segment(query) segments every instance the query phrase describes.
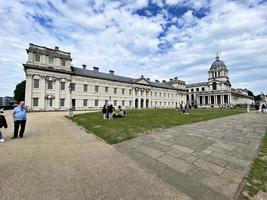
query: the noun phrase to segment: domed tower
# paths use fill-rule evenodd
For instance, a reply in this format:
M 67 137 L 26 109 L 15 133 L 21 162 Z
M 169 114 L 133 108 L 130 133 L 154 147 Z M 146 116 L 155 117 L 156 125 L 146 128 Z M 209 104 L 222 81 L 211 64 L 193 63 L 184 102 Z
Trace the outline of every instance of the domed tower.
M 212 64 L 209 71 L 208 70 L 209 77 L 208 81 L 210 86 L 210 89 L 213 90 L 219 90 L 217 89 L 224 90 L 229 90 L 231 86 L 230 81 L 229 83 L 228 71 L 227 67 L 223 61 L 219 59 L 219 57 L 218 52 L 215 58 L 216 59 Z

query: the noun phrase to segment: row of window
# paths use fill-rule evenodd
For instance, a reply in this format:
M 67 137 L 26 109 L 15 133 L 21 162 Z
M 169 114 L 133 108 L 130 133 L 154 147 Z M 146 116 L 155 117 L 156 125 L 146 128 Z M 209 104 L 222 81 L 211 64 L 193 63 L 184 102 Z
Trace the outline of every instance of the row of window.
M 39 54 L 35 54 L 34 59 L 35 62 L 40 62 L 41 59 L 41 55 Z M 48 63 L 52 65 L 54 64 L 54 57 L 50 57 L 52 56 L 48 57 Z M 61 63 L 61 66 L 66 66 L 66 60 L 64 59 L 60 59 Z
M 34 87 L 35 89 L 39 88 L 39 79 L 34 79 Z M 47 81 L 47 88 L 49 89 L 53 89 L 53 81 Z M 167 93 L 163 93 L 163 97 L 167 97 L 165 96 L 167 95 L 169 99 L 171 95 L 172 99 L 174 96 L 174 94 Z M 65 82 L 60 82 L 60 88 L 61 90 L 65 90 Z M 86 92 L 88 91 L 88 86 L 89 85 L 85 84 L 83 86 L 83 91 Z M 160 92 L 154 92 L 154 97 L 157 97 L 158 93 L 160 98 L 161 96 L 162 98 L 162 93 Z M 72 91 L 75 91 L 75 83 L 71 83 L 71 87 Z M 95 92 L 98 93 L 99 91 L 99 86 L 96 85 L 95 88 Z M 117 94 L 118 90 L 117 88 L 113 88 L 113 93 L 116 94 Z M 123 88 L 121 89 L 122 93 L 120 94 L 124 95 L 125 93 L 125 89 Z M 109 89 L 109 87 L 105 87 L 105 92 L 108 93 Z M 129 95 L 132 95 L 132 89 L 129 89 Z M 135 91 L 135 95 L 137 96 L 138 95 L 138 91 Z M 144 95 L 144 91 L 141 91 L 141 95 L 143 96 Z M 145 91 L 146 96 L 148 96 L 148 91 Z M 151 92 L 151 97 L 153 94 L 153 92 Z M 177 97 L 177 93 L 175 96 Z
M 160 102 L 154 101 L 154 105 L 157 106 L 163 106 L 161 105 L 168 106 L 166 105 L 171 106 L 171 105 L 174 106 L 174 102 Z M 33 98 L 33 105 L 34 107 L 38 107 L 39 103 L 39 98 Z M 65 105 L 65 98 L 60 98 L 60 107 L 64 107 Z M 83 107 L 87 107 L 88 105 L 88 99 L 83 99 Z M 51 108 L 53 105 L 53 99 L 48 99 L 48 104 Z M 93 101 L 95 102 L 94 103 L 95 107 L 101 106 L 99 104 L 99 100 L 97 99 Z M 117 106 L 118 102 L 117 100 L 114 100 L 113 103 L 114 106 Z M 121 106 L 125 106 L 125 100 L 122 100 L 121 102 Z M 109 103 L 109 101 L 107 100 L 105 100 L 105 105 L 108 105 Z M 132 104 L 132 101 L 129 101 L 129 105 L 131 108 Z M 152 106 L 152 102 L 151 100 L 151 104 Z
M 202 86 L 201 91 L 205 91 L 205 87 L 203 87 Z M 196 92 L 199 92 L 200 90 L 200 88 L 196 88 Z M 194 92 L 194 88 L 193 89 L 192 87 L 191 92 Z M 189 89 L 186 91 L 189 92 Z

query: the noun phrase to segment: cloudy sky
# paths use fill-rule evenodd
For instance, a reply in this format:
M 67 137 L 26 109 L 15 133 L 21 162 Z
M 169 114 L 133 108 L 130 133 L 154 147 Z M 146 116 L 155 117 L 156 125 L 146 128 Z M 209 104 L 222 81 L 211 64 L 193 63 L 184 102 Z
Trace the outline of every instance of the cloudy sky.
M 167 79 L 177 76 L 188 83 L 207 81 L 207 72 L 218 50 L 221 59 L 225 62 L 229 70 L 230 78 L 233 87 L 241 87 L 250 89 L 256 94 L 262 92 L 267 93 L 267 1 L 259 0 L 242 0 L 238 1 L 220 0 L 104 0 L 0 0 L 0 96 L 13 95 L 13 91 L 16 84 L 26 78 L 21 64 L 26 62 L 27 55 L 25 50 L 30 42 L 49 47 L 58 46 L 62 50 L 71 52 L 73 59 L 73 66 L 79 67 L 83 64 L 100 67 L 100 70 L 106 72 L 110 69 L 114 69 L 116 74 L 138 77 L 143 75 L 152 79 Z

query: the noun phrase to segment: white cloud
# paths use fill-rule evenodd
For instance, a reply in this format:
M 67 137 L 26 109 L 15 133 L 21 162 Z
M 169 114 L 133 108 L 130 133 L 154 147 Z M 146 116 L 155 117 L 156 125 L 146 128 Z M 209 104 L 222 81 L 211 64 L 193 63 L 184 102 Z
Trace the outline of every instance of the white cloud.
M 26 62 L 27 56 L 25 50 L 30 42 L 51 47 L 58 46 L 63 50 L 72 52 L 73 66 L 80 66 L 85 63 L 89 66 L 100 66 L 100 71 L 106 71 L 113 68 L 116 73 L 136 77 L 142 74 L 153 79 L 166 79 L 177 76 L 189 83 L 207 80 L 207 72 L 218 50 L 221 54 L 222 58 L 228 66 L 233 87 L 245 86 L 257 93 L 262 91 L 266 93 L 266 78 L 262 75 L 267 73 L 267 62 L 265 58 L 267 51 L 266 45 L 267 41 L 267 4 L 249 0 L 240 2 L 225 1 L 214 1 L 210 4 L 205 0 L 198 1 L 166 0 L 167 5 L 184 6 L 190 7 L 181 17 L 175 16 L 171 19 L 172 25 L 167 31 L 165 35 L 160 38 L 158 36 L 163 30 L 162 26 L 170 23 L 163 17 L 168 14 L 162 1 L 152 1 L 163 9 L 158 15 L 149 17 L 141 16 L 135 13 L 136 9 L 145 8 L 148 4 L 147 0 L 127 1 L 111 1 L 99 0 L 95 2 L 91 1 L 67 1 L 63 4 L 61 0 L 52 1 L 54 8 L 49 5 L 46 0 L 38 0 L 22 4 L 19 0 L 12 3 L 1 1 L 0 8 L 0 61 L 0 75 L 1 79 L 0 96 L 11 95 L 16 83 L 26 78 L 21 65 Z M 46 28 L 34 20 L 32 16 L 42 16 L 51 20 L 51 28 Z M 200 19 L 195 16 L 195 11 L 202 8 L 209 9 L 207 15 Z M 165 42 L 172 48 L 160 49 L 158 45 Z

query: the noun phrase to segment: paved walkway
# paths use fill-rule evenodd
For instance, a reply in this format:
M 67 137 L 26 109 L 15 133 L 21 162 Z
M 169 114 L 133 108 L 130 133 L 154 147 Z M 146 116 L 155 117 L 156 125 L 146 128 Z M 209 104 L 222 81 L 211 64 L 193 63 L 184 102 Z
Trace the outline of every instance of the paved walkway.
M 249 164 L 256 154 L 260 139 L 267 127 L 266 123 L 267 115 L 247 114 L 238 115 L 169 129 L 141 137 L 113 146 L 107 144 L 82 130 L 65 118 L 63 113 L 30 113 L 24 139 L 9 140 L 13 129 L 10 115 L 8 119 L 10 127 L 6 132 L 7 143 L 0 144 L 0 199 L 16 200 L 47 199 L 90 199 L 94 200 L 111 199 L 139 200 L 152 199 L 176 199 L 180 200 L 187 199 L 210 200 L 228 199 L 233 196 L 246 171 Z
M 239 186 L 247 172 L 252 161 L 256 156 L 260 141 L 267 128 L 267 115 L 254 113 L 244 114 L 231 116 L 172 128 L 164 130 L 155 131 L 151 134 L 142 136 L 116 145 L 116 148 L 134 160 L 143 168 L 148 172 L 157 174 L 160 178 L 188 196 L 192 199 L 199 200 L 224 200 L 234 198 L 238 192 Z
M 109 145 L 80 129 L 70 121 L 62 116 L 66 113 L 30 113 L 25 135 L 23 139 L 10 140 L 12 129 L 11 115 L 8 119 L 10 127 L 6 132 L 5 136 L 8 142 L 0 143 L 0 199 L 3 200 L 72 200 L 119 200 L 156 199 L 160 200 L 165 199 L 190 199 L 183 193 L 163 181 L 154 174 L 147 172 L 141 168 L 134 162 L 119 152 L 112 146 Z

